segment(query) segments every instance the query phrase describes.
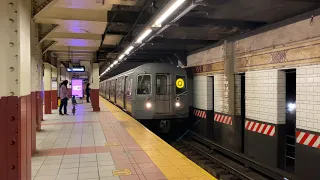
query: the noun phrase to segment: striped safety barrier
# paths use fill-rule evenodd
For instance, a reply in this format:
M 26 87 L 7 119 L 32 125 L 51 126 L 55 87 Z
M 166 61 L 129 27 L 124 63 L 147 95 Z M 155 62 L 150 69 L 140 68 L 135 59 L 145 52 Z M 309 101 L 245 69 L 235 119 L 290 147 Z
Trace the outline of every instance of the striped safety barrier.
M 232 117 L 230 116 L 219 114 L 215 114 L 214 117 L 214 121 L 225 124 L 230 125 L 232 125 Z
M 275 126 L 273 125 L 269 125 L 264 123 L 260 123 L 252 121 L 250 121 L 246 120 L 245 125 L 245 129 L 251 131 L 262 134 L 270 136 L 274 136 L 275 134 Z
M 320 136 L 315 134 L 305 132 L 297 131 L 296 132 L 296 142 L 299 144 L 305 145 L 311 147 L 320 149 Z
M 202 118 L 206 118 L 206 112 L 201 110 L 197 110 L 195 109 L 193 114 L 198 117 Z

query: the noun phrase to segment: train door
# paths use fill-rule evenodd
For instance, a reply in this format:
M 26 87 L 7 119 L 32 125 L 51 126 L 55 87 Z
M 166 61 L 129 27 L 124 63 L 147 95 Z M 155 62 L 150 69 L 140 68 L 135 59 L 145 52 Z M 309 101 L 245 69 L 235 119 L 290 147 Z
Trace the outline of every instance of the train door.
M 126 77 L 125 93 L 125 108 L 128 112 L 132 112 L 131 102 L 132 96 L 132 78 Z
M 169 86 L 170 82 L 170 76 L 167 74 L 156 74 L 156 90 L 155 109 L 155 113 L 162 114 L 170 114 L 171 105 L 170 100 L 170 94 L 171 94 Z
M 125 75 L 122 89 L 123 93 L 122 95 L 123 103 L 123 107 L 125 110 L 126 102 L 126 89 L 128 77 L 126 76 Z

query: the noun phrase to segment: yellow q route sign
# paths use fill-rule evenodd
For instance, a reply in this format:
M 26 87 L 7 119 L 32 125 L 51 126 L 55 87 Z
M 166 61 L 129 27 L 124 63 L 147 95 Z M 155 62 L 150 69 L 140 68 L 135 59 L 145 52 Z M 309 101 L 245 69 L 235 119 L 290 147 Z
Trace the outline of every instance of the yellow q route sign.
M 179 88 L 183 88 L 185 85 L 185 83 L 183 79 L 180 78 L 176 80 L 176 87 Z

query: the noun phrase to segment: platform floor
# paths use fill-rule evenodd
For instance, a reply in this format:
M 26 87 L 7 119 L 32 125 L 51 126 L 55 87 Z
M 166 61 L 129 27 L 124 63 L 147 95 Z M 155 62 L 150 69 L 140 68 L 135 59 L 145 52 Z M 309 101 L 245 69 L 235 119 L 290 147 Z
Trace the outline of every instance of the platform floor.
M 165 179 L 186 180 L 214 180 L 215 178 L 181 154 L 138 122 L 115 106 L 100 97 L 100 104 L 101 112 L 93 112 L 89 104 L 78 104 L 77 115 L 59 116 L 57 110 L 50 115 L 46 115 L 42 124 L 43 130 L 37 134 L 37 153 L 32 159 L 32 174 L 34 180 L 141 180 L 161 180 Z

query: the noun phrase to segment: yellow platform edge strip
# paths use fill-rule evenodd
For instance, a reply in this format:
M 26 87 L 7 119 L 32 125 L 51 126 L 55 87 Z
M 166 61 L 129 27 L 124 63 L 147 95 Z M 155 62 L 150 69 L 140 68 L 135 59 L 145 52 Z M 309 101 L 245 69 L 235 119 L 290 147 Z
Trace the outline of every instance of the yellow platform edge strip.
M 213 176 L 172 147 L 156 135 L 133 118 L 124 112 L 119 108 L 108 101 L 101 97 L 100 98 L 100 102 L 102 102 L 109 111 L 115 116 L 118 121 L 125 122 L 126 125 L 124 127 L 137 143 L 146 153 L 152 160 L 156 165 L 169 180 L 217 180 Z

